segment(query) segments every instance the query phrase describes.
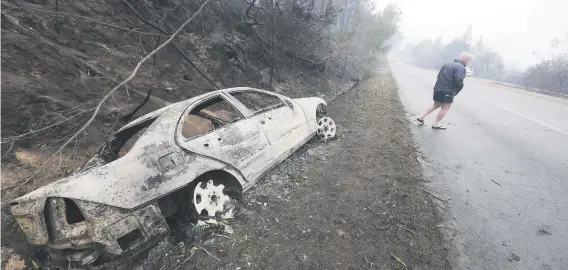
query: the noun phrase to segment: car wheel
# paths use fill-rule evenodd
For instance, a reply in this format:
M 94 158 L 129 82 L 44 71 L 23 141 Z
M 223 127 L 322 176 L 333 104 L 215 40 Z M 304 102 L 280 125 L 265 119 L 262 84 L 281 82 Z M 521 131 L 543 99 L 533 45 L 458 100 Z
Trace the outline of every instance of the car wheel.
M 225 190 L 225 185 L 213 179 L 206 179 L 198 182 L 193 191 L 193 200 L 192 200 L 194 208 L 198 216 L 205 217 L 211 219 L 218 217 L 223 218 L 230 218 L 233 214 L 235 198 Z
M 318 127 L 317 131 L 317 135 L 325 141 L 329 139 L 334 138 L 336 134 L 336 125 L 334 121 L 329 117 L 324 117 L 320 119 L 319 119 L 317 123 Z

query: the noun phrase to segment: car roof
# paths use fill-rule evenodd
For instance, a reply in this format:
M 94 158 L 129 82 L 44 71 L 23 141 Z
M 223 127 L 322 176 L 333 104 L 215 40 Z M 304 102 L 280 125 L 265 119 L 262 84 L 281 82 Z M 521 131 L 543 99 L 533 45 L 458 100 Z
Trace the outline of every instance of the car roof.
M 171 109 L 177 109 L 182 108 L 182 110 L 196 101 L 206 96 L 212 95 L 218 93 L 227 93 L 235 91 L 241 91 L 245 90 L 254 91 L 264 92 L 272 94 L 279 95 L 277 93 L 273 93 L 265 90 L 248 87 L 234 87 L 232 88 L 227 88 L 209 92 L 196 96 L 192 98 L 168 105 L 164 107 L 146 114 L 133 120 L 118 130 L 117 132 L 127 129 L 149 119 L 161 116 L 165 112 Z
M 184 101 L 172 104 L 146 114 L 133 120 L 118 130 L 117 132 L 124 130 L 136 125 L 149 119 L 161 116 L 163 113 L 173 108 L 179 107 L 184 105 L 185 104 L 189 105 L 190 103 L 188 99 Z

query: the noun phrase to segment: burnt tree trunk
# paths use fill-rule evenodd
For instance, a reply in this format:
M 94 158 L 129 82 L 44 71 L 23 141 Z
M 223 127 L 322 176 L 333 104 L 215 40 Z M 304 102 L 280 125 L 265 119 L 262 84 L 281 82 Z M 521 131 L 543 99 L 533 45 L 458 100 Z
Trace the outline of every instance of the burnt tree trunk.
M 341 77 L 341 82 L 343 82 L 344 76 L 346 69 L 346 67 L 348 59 L 349 47 L 349 43 L 346 49 L 344 65 L 343 65 Z
M 269 82 L 269 89 L 272 89 L 272 84 L 275 66 L 275 52 L 276 40 L 275 21 L 276 7 L 273 4 L 272 11 L 272 60 L 270 77 Z

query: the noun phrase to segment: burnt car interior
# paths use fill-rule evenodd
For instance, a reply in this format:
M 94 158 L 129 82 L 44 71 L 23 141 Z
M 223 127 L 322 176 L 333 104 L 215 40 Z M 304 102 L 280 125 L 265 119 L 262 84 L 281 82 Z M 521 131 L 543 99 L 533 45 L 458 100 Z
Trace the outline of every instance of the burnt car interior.
M 194 137 L 205 134 L 211 131 L 237 121 L 244 117 L 226 101 L 222 97 L 217 96 L 198 105 L 193 109 L 191 110 L 189 114 L 185 116 L 182 131 L 182 135 L 187 138 Z

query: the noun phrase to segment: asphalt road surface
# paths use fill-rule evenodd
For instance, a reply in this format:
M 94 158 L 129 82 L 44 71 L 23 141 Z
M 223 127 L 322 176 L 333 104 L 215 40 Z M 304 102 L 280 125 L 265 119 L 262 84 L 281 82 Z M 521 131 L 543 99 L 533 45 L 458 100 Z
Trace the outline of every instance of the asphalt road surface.
M 489 81 L 467 77 L 463 91 L 455 98 L 451 109 L 442 122 L 448 125 L 448 130 L 431 130 L 437 111 L 427 117 L 425 126 L 415 125 L 412 129 L 423 156 L 425 173 L 429 180 L 428 186 L 437 197 L 446 201 L 439 204 L 444 215 L 444 223 L 439 225 L 450 239 L 450 261 L 455 269 L 568 269 L 568 100 L 529 93 L 519 89 L 495 84 Z M 409 117 L 414 119 L 432 103 L 432 90 L 438 71 L 425 70 L 405 64 L 400 60 L 391 61 L 391 68 L 400 90 L 400 95 Z

